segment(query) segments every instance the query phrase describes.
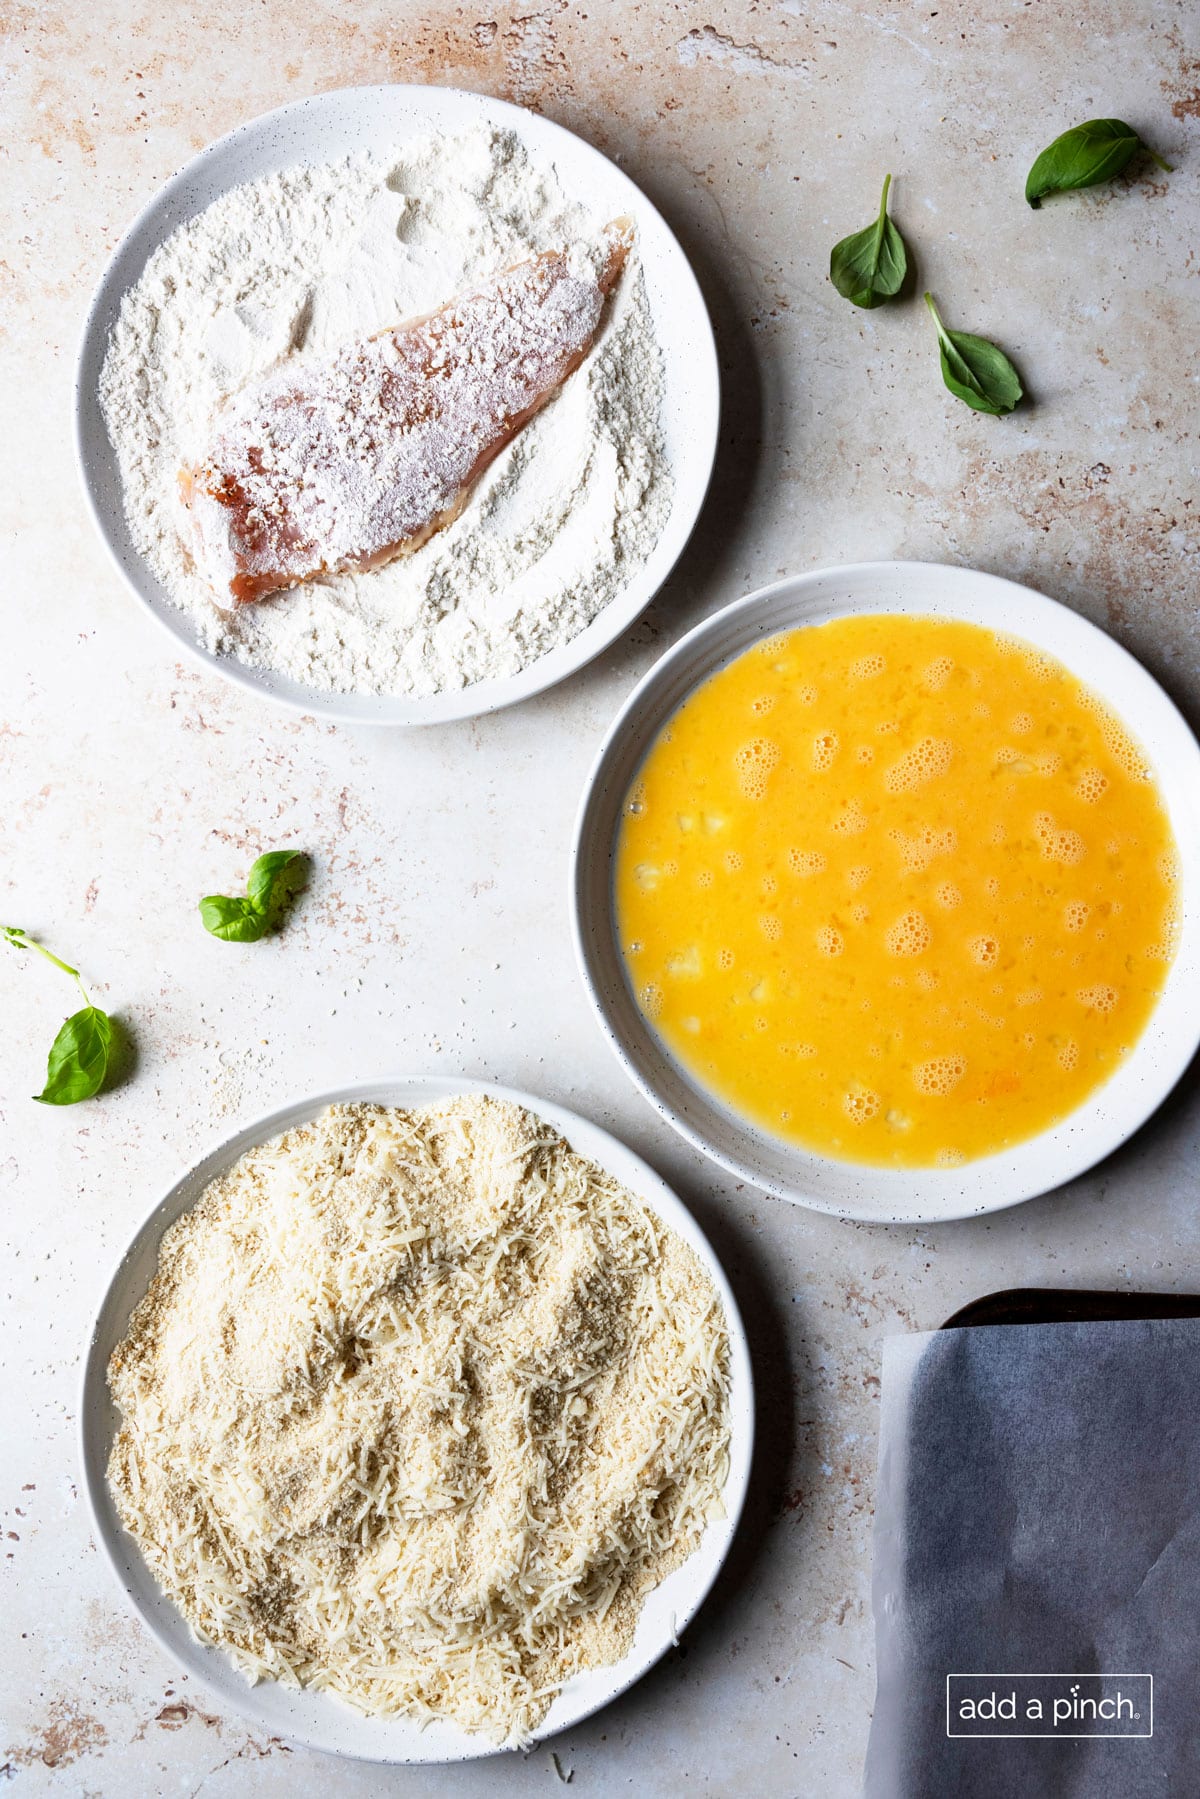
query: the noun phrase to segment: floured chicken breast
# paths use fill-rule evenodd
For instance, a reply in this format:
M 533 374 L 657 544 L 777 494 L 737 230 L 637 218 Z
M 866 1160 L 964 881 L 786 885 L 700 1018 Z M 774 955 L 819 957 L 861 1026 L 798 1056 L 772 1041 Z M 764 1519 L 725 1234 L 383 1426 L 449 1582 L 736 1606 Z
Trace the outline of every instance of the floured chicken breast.
M 556 249 L 520 262 L 438 311 L 346 347 L 322 362 L 291 360 L 234 396 L 219 410 L 215 440 L 203 461 L 180 472 L 180 490 L 193 527 L 195 561 L 219 598 L 248 602 L 319 575 L 371 568 L 416 549 L 459 514 L 476 479 L 582 362 L 595 338 L 607 296 L 621 273 L 632 241 L 629 222 L 610 223 L 591 262 Z

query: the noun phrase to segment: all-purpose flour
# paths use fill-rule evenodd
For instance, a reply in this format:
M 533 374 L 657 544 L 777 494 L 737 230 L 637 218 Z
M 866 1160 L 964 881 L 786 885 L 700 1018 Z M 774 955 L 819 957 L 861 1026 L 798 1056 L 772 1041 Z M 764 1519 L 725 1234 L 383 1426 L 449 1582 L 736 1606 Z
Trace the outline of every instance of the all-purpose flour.
M 660 430 L 662 372 L 637 261 L 626 271 L 588 361 L 486 472 L 457 521 L 418 552 L 374 571 L 315 580 L 267 600 L 231 608 L 218 600 L 193 566 L 176 478 L 182 465 L 203 455 L 218 402 L 289 354 L 312 357 L 441 306 L 460 289 L 533 252 L 592 240 L 603 222 L 566 200 L 551 169 L 533 166 L 515 134 L 481 129 L 453 137 L 430 137 L 393 158 L 361 156 L 323 167 L 298 166 L 232 191 L 168 238 L 122 303 L 101 376 L 101 400 L 119 464 L 134 541 L 175 602 L 193 617 L 207 645 L 319 689 L 419 696 L 513 673 L 581 631 L 617 593 L 654 546 L 670 508 L 671 487 Z

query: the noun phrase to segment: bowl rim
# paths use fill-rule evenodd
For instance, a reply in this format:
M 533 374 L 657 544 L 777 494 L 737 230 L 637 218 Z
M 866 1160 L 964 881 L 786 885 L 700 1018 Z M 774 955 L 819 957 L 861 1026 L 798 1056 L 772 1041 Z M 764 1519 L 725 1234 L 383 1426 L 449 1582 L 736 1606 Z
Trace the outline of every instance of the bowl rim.
M 92 291 L 77 341 L 73 375 L 72 434 L 76 472 L 91 523 L 125 590 L 193 664 L 290 713 L 335 723 L 405 730 L 483 716 L 533 697 L 571 678 L 617 642 L 637 621 L 670 578 L 692 536 L 711 484 L 719 440 L 722 403 L 719 362 L 709 309 L 690 260 L 664 215 L 623 168 L 580 134 L 528 108 L 464 88 L 398 82 L 351 85 L 297 98 L 242 122 L 205 145 L 152 191 L 114 245 Z M 699 457 L 688 487 L 674 486 L 670 511 L 650 556 L 580 633 L 511 676 L 420 697 L 330 692 L 293 682 L 283 687 L 234 656 L 219 656 L 199 642 L 185 612 L 174 605 L 130 539 L 128 561 L 106 520 L 99 492 L 99 465 L 114 457 L 99 406 L 97 386 L 111 321 L 154 250 L 181 224 L 204 207 L 174 208 L 206 170 L 236 148 L 300 116 L 349 104 L 380 105 L 385 100 L 415 107 L 411 130 L 437 129 L 433 116 L 440 109 L 513 129 L 534 154 L 553 162 L 555 145 L 605 167 L 606 177 L 626 186 L 642 217 L 659 229 L 679 260 L 671 272 L 671 288 L 694 320 L 698 340 L 688 354 L 705 406 Z M 170 221 L 134 272 L 118 281 L 117 270 L 162 214 Z M 665 560 L 647 585 L 640 580 L 665 543 Z M 296 166 L 299 154 L 279 159 L 278 168 Z M 356 708 L 355 702 L 378 702 L 378 709 Z M 397 143 L 403 142 L 405 127 L 397 123 Z M 138 576 L 156 591 L 144 591 Z
M 118 1416 L 107 1385 L 107 1359 L 127 1327 L 131 1310 L 117 1302 L 125 1273 L 153 1240 L 152 1279 L 163 1235 L 246 1150 L 321 1114 L 330 1105 L 368 1102 L 407 1108 L 474 1092 L 523 1106 L 555 1127 L 587 1159 L 597 1161 L 692 1247 L 710 1276 L 724 1309 L 730 1348 L 730 1456 L 723 1492 L 724 1516 L 710 1520 L 693 1553 L 666 1580 L 696 1564 L 665 1629 L 661 1623 L 617 1662 L 576 1676 L 563 1690 L 531 1738 L 535 1745 L 575 1726 L 619 1698 L 658 1663 L 696 1616 L 726 1564 L 738 1532 L 749 1488 L 756 1438 L 755 1384 L 748 1339 L 738 1303 L 721 1259 L 692 1211 L 662 1176 L 619 1138 L 572 1109 L 517 1088 L 465 1075 L 429 1072 L 367 1077 L 281 1102 L 259 1116 L 237 1121 L 232 1131 L 214 1141 L 165 1187 L 128 1237 L 94 1308 L 79 1371 L 76 1450 L 95 1543 L 130 1609 L 174 1664 L 242 1718 L 320 1753 L 381 1765 L 447 1764 L 504 1754 L 507 1748 L 443 1722 L 428 1729 L 412 1719 L 365 1720 L 335 1699 L 303 1688 L 300 1695 L 317 1699 L 336 1721 L 366 1729 L 373 1722 L 402 1727 L 407 1741 L 400 1751 L 350 1750 L 265 1717 L 253 1695 L 277 1683 L 249 1684 L 220 1650 L 199 1644 L 179 1609 L 167 1598 L 113 1509 L 105 1471 Z M 605 1690 L 568 1704 L 563 1716 L 555 1715 L 580 1680 L 593 1680 Z M 166 1608 L 171 1624 L 162 1623 L 152 1602 L 156 1598 Z M 180 1638 L 193 1649 L 189 1659 L 181 1652 Z M 699 1563 L 707 1538 L 713 1547 Z M 421 1753 L 427 1740 L 437 1753 Z
M 953 1169 L 891 1169 L 798 1151 L 813 1163 L 845 1168 L 876 1187 L 886 1187 L 889 1176 L 919 1177 L 932 1187 L 966 1177 L 969 1185 L 947 1203 L 907 1203 L 893 1190 L 886 1208 L 869 1208 L 803 1187 L 801 1179 L 774 1179 L 694 1125 L 669 1102 L 629 1050 L 598 980 L 592 939 L 598 929 L 613 930 L 611 886 L 613 843 L 596 852 L 590 842 L 593 813 L 599 809 L 606 772 L 622 741 L 669 676 L 711 640 L 720 641 L 727 626 L 775 600 L 793 598 L 801 605 L 825 584 L 955 579 L 1000 603 L 1006 594 L 1045 609 L 1047 618 L 1070 621 L 1067 627 L 1135 682 L 1163 721 L 1186 739 L 1200 796 L 1200 744 L 1177 704 L 1144 665 L 1114 637 L 1073 608 L 1019 582 L 961 565 L 900 559 L 826 565 L 781 578 L 756 589 L 703 618 L 656 659 L 619 708 L 591 762 L 576 812 L 569 866 L 569 910 L 576 965 L 592 1011 L 608 1047 L 628 1077 L 665 1123 L 724 1171 L 777 1198 L 845 1220 L 882 1225 L 932 1225 L 990 1214 L 1048 1194 L 1087 1173 L 1128 1141 L 1167 1099 L 1200 1051 L 1200 1008 L 1196 1009 L 1165 1069 L 1126 1119 L 1091 1133 L 1065 1169 L 1048 1180 L 1033 1178 L 974 1186 L 971 1170 L 998 1172 L 1003 1160 L 1059 1138 L 1116 1078 L 1137 1064 L 1174 980 L 1184 945 L 1189 890 L 1200 883 L 1200 861 L 1192 868 L 1184 857 L 1180 873 L 1184 915 L 1175 956 L 1160 995 L 1125 1064 L 1055 1124 L 1004 1151 L 973 1159 Z M 772 626 L 772 632 L 857 614 L 960 617 L 967 623 L 981 622 L 951 606 L 829 596 L 823 615 Z M 791 1146 L 743 1120 L 678 1065 L 651 1034 L 654 1064 L 667 1063 L 716 1111 L 728 1111 L 732 1123 L 785 1152 Z M 752 647 L 746 643 L 708 658 L 667 709 L 673 713 L 706 679 Z M 591 855 L 608 863 L 608 895 L 602 919 L 592 907 L 586 879 Z M 1086 686 L 1097 680 L 1060 650 L 1048 651 Z M 992 629 L 1031 641 L 1020 626 L 1008 630 L 1000 605 Z

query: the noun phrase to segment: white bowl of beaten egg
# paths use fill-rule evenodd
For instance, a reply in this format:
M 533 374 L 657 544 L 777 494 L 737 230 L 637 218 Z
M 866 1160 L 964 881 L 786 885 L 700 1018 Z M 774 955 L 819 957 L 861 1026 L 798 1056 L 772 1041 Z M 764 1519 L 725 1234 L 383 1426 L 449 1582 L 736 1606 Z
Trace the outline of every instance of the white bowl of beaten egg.
M 1056 1188 L 1112 1152 L 1146 1120 L 1187 1068 L 1200 1042 L 1200 746 L 1164 690 L 1118 643 L 1062 604 L 992 575 L 941 565 L 878 562 L 791 577 L 729 606 L 682 638 L 638 685 L 601 746 L 579 814 L 573 866 L 573 913 L 580 970 L 603 1030 L 624 1068 L 666 1121 L 725 1168 L 779 1197 L 859 1220 L 931 1222 L 995 1210 Z

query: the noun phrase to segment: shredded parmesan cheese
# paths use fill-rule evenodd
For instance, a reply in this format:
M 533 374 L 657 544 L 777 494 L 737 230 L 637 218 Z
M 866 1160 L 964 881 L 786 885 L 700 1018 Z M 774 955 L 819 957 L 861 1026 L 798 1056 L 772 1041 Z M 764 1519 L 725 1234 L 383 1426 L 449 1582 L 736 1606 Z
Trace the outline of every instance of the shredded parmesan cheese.
M 220 1645 L 246 1675 L 325 1689 L 365 1712 L 444 1718 L 505 1743 L 526 1743 L 568 1678 L 626 1653 L 644 1596 L 691 1552 L 720 1501 L 728 1466 L 728 1341 L 719 1299 L 695 1254 L 639 1201 L 528 1111 L 474 1094 L 415 1111 L 348 1105 L 247 1153 L 164 1237 L 157 1274 L 110 1363 L 109 1382 L 123 1417 L 107 1471 L 120 1514 L 161 1583 L 202 1640 Z

